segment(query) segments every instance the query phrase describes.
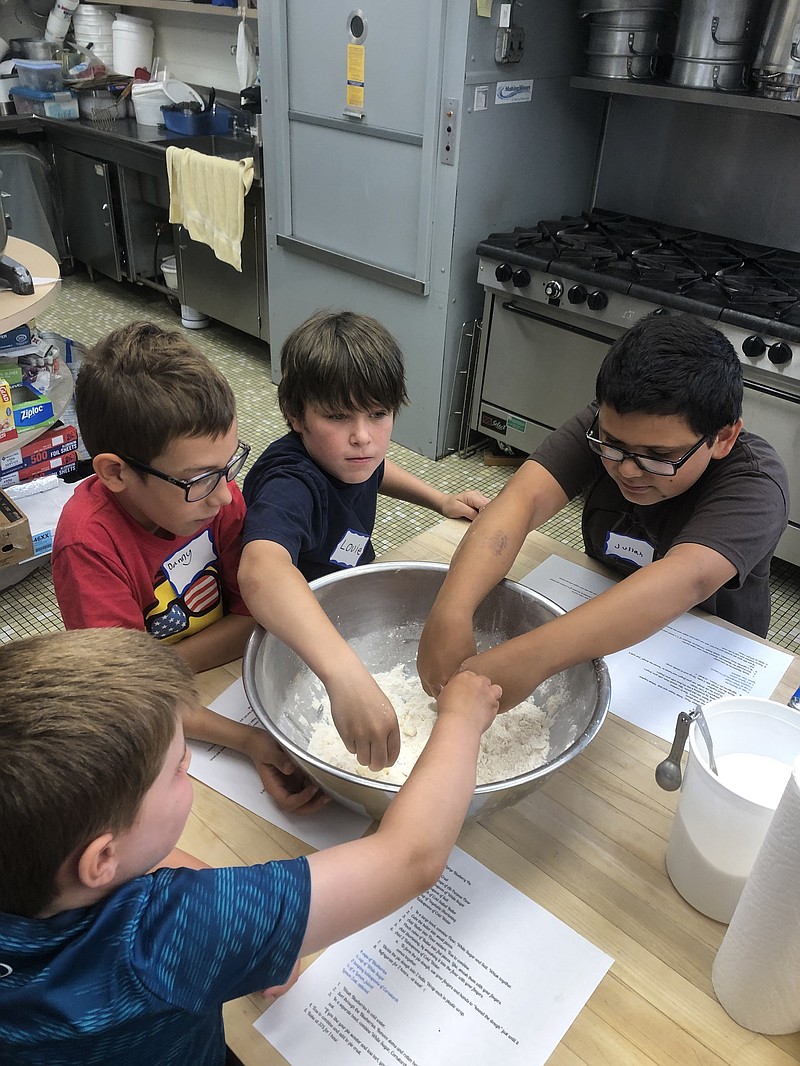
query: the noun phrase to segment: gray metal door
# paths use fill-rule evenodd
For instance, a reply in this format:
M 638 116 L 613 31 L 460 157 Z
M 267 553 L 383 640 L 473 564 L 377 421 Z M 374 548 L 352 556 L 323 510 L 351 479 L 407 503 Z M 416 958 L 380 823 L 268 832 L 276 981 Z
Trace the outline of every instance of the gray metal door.
M 82 263 L 118 281 L 122 280 L 120 245 L 117 232 L 110 171 L 114 164 L 107 164 L 55 145 L 54 153 L 64 211 L 65 231 L 71 255 Z
M 258 197 L 249 197 L 245 201 L 244 229 L 241 243 L 242 271 L 238 272 L 234 267 L 217 259 L 211 248 L 190 238 L 188 231 L 182 226 L 176 227 L 178 234 L 176 249 L 179 260 L 179 282 L 183 303 L 256 337 L 266 337 L 266 330 L 262 326 L 261 291 L 263 287 L 263 263 L 261 251 L 264 242 L 263 221 Z
M 348 0 L 328 0 L 325 4 L 282 0 L 270 6 L 271 32 L 280 35 L 286 46 L 271 53 L 284 67 L 278 80 L 285 98 L 276 106 L 278 124 L 272 144 L 279 157 L 280 188 L 272 201 L 278 217 L 278 243 L 304 255 L 416 292 L 428 291 L 445 9 L 444 0 L 364 0 L 364 7 L 356 11 Z

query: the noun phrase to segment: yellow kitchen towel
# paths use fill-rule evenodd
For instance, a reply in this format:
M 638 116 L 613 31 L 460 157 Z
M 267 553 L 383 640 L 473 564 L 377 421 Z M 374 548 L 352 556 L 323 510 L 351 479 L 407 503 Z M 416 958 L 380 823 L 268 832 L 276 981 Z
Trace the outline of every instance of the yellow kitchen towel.
M 218 259 L 229 264 L 241 273 L 241 243 L 244 227 L 244 199 L 252 185 L 254 173 L 253 157 L 236 160 L 225 159 L 207 155 L 188 148 L 179 148 L 172 145 L 167 147 L 166 158 L 170 197 L 169 222 L 184 225 L 192 239 L 210 246 Z

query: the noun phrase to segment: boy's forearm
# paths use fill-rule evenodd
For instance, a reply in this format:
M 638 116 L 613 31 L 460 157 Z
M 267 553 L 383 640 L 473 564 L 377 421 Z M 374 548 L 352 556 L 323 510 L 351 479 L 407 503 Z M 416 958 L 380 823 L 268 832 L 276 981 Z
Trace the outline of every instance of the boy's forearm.
M 249 551 L 248 558 L 244 557 L 240 571 L 240 587 L 254 618 L 266 629 L 292 648 L 325 684 L 333 677 L 352 669 L 364 670 L 358 658 L 324 612 L 300 571 L 294 566 L 288 553 L 278 545 L 273 545 L 273 549 Z
M 471 524 L 454 553 L 448 573 L 436 602 L 437 609 L 471 614 L 491 589 L 506 576 L 529 532 L 561 509 L 567 501 L 566 495 L 552 476 L 535 462 L 528 461 L 517 471 L 495 499 L 488 504 Z
M 190 668 L 196 673 L 226 664 L 242 657 L 248 639 L 257 623 L 250 615 L 231 614 L 226 615 L 217 622 L 177 643 L 174 647 Z
M 475 790 L 477 757 L 481 739 L 481 732 L 459 716 L 438 717 L 433 731 L 408 780 L 382 819 L 377 835 L 385 837 L 389 848 L 396 854 L 399 849 L 407 849 L 409 864 L 424 885 L 438 878 L 459 833 Z
M 464 821 L 475 788 L 477 755 L 481 736 L 480 728 L 457 715 L 439 718 L 417 763 L 374 834 L 309 856 L 312 881 L 312 908 L 301 954 L 314 952 L 385 916 L 433 885 L 441 874 Z M 351 887 L 345 895 L 340 889 L 344 883 Z
M 438 490 L 433 486 L 394 463 L 390 459 L 385 459 L 384 475 L 380 488 L 380 494 L 419 506 L 425 507 L 440 514 L 447 494 Z
M 224 746 L 240 752 L 245 752 L 253 727 L 220 715 L 206 707 L 198 705 L 187 710 L 183 717 L 185 736 L 190 739 Z
M 501 709 L 507 709 L 526 697 L 545 679 L 577 663 L 612 654 L 644 640 L 705 599 L 733 576 L 735 570 L 730 563 L 717 553 L 698 545 L 681 545 L 666 557 L 648 565 L 618 582 L 609 589 L 563 615 L 468 662 L 470 668 L 480 670 L 504 687 Z

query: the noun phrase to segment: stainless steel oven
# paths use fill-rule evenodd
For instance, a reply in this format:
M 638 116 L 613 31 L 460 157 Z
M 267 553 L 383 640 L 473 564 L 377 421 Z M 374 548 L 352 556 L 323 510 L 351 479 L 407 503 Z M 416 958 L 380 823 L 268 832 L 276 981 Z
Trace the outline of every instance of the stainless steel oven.
M 491 236 L 479 246 L 478 280 L 485 288 L 483 323 L 471 409 L 471 428 L 523 451 L 532 451 L 553 429 L 594 397 L 595 375 L 610 344 L 640 318 L 653 312 L 696 314 L 723 332 L 739 354 L 745 379 L 744 426 L 771 442 L 787 467 L 792 498 L 790 524 L 775 554 L 800 566 L 800 254 L 748 245 L 740 247 L 723 238 L 600 211 L 579 217 L 539 222 L 536 227 Z

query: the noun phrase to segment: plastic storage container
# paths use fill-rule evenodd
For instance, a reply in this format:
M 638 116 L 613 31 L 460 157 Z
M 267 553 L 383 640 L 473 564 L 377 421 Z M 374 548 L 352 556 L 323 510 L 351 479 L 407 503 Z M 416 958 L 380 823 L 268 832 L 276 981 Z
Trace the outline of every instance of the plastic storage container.
M 112 66 L 116 73 L 133 76 L 137 68 L 150 69 L 153 57 L 154 29 L 148 20 L 134 20 L 130 17 L 117 16 L 112 28 L 113 42 L 113 55 Z
M 47 92 L 20 85 L 10 89 L 10 95 L 14 102 L 17 114 L 33 114 L 52 118 L 69 120 L 78 119 L 79 115 L 79 108 L 76 96 L 70 89 L 63 89 L 56 92 Z
M 36 60 L 16 59 L 16 66 L 21 86 L 47 92 L 53 92 L 61 90 L 64 85 L 63 73 L 60 63 L 52 60 Z
M 163 119 L 161 109 L 162 105 L 169 104 L 170 100 L 164 91 L 163 82 L 134 82 L 131 93 L 135 117 L 138 125 L 157 126 L 163 123 Z
M 225 112 L 209 111 L 186 114 L 180 111 L 169 110 L 167 106 L 162 106 L 163 123 L 168 130 L 189 136 L 225 135 L 229 129 L 229 117 Z

